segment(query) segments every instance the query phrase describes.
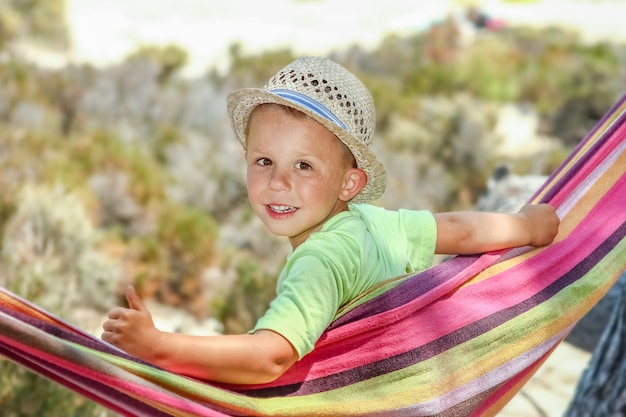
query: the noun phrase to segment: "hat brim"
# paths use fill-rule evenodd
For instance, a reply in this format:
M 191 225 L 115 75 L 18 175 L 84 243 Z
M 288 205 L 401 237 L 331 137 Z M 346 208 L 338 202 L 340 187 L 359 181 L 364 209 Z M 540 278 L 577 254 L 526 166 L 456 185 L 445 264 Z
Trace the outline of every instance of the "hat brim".
M 386 174 L 383 165 L 369 148 L 347 131 L 331 121 L 306 108 L 264 89 L 258 88 L 243 88 L 233 92 L 228 96 L 227 105 L 227 111 L 237 138 L 245 148 L 246 139 L 245 134 L 250 115 L 257 106 L 270 103 L 282 105 L 295 109 L 314 119 L 325 127 L 347 146 L 354 156 L 357 163 L 357 167 L 365 172 L 367 176 L 367 184 L 351 201 L 355 203 L 362 203 L 374 201 L 382 195 L 386 186 Z

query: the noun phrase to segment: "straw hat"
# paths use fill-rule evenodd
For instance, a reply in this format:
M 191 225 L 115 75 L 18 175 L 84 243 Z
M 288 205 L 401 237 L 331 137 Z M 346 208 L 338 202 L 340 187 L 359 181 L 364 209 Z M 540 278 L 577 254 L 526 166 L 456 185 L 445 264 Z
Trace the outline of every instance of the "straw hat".
M 382 195 L 386 186 L 386 176 L 384 168 L 371 149 L 375 128 L 375 110 L 373 100 L 368 90 L 358 78 L 338 64 L 328 59 L 312 57 L 304 57 L 294 61 L 274 75 L 263 88 L 247 88 L 236 90 L 229 95 L 227 103 L 228 114 L 237 137 L 245 148 L 245 133 L 249 117 L 254 108 L 260 104 L 273 103 L 284 105 L 299 110 L 320 123 L 339 138 L 350 150 L 354 156 L 358 167 L 367 174 L 367 184 L 351 201 L 356 203 L 374 201 Z

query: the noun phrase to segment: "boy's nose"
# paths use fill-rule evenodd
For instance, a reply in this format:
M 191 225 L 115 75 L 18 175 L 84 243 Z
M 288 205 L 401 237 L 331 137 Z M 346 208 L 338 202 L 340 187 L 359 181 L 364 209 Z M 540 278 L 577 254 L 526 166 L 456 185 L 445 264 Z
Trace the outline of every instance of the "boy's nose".
M 268 187 L 272 190 L 277 191 L 286 191 L 289 187 L 288 173 L 281 169 L 275 168 L 270 175 Z

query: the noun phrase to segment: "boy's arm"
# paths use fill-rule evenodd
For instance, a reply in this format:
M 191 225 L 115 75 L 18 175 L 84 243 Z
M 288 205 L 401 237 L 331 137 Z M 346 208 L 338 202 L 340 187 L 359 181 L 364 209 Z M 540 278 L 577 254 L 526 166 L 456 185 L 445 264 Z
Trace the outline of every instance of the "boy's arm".
M 155 328 L 150 313 L 133 288 L 128 287 L 126 294 L 130 309 L 120 308 L 112 310 L 103 326 L 102 339 L 122 349 L 131 355 L 173 372 L 211 381 L 238 384 L 254 384 L 271 382 L 277 378 L 299 359 L 296 351 L 286 339 L 277 333 L 270 331 L 259 331 L 254 334 L 210 336 L 197 336 L 162 332 Z
M 541 204 L 535 205 L 527 204 L 517 213 L 511 214 L 484 212 L 455 212 L 435 214 L 437 226 L 437 235 L 436 254 L 474 254 L 507 248 L 530 245 L 535 246 L 543 246 L 552 242 L 557 233 L 560 221 L 553 208 L 547 204 Z

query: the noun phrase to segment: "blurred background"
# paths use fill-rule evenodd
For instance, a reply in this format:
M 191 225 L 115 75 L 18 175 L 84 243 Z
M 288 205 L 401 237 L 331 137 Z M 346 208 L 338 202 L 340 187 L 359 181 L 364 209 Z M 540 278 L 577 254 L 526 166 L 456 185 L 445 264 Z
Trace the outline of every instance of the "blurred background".
M 438 1 L 274 0 L 132 0 L 0 0 L 0 285 L 97 335 L 107 311 L 125 303 L 122 290 L 132 282 L 149 304 L 160 329 L 193 333 L 229 333 L 247 331 L 265 310 L 274 293 L 275 279 L 290 248 L 287 241 L 270 236 L 248 207 L 242 151 L 231 130 L 224 106 L 229 92 L 240 87 L 261 86 L 276 71 L 302 54 L 328 56 L 355 72 L 371 90 L 377 106 L 377 134 L 375 146 L 388 171 L 389 188 L 377 203 L 391 209 L 418 208 L 437 211 L 475 208 L 512 211 L 530 196 L 624 92 L 626 84 L 626 28 L 618 21 L 626 11 L 626 2 L 618 0 Z M 0 405 L 3 416 L 108 416 L 112 413 L 0 358 Z

